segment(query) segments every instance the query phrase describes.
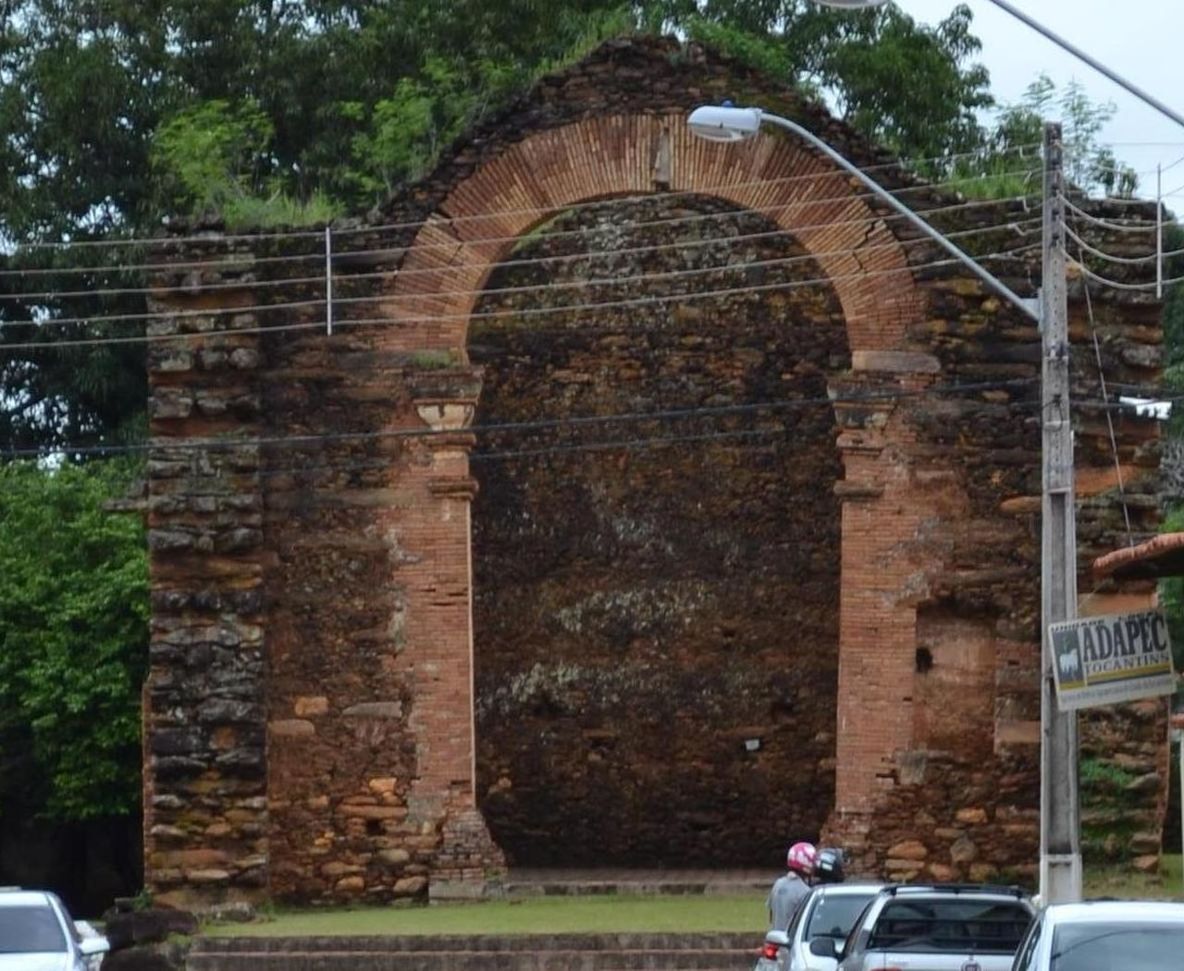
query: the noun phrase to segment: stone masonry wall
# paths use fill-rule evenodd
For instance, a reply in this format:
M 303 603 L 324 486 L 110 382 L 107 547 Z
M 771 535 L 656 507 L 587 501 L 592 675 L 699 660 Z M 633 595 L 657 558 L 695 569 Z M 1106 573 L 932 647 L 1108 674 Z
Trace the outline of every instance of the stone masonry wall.
M 144 821 L 146 875 L 163 900 L 209 895 L 261 899 L 267 895 L 270 861 L 266 745 L 263 567 L 263 512 L 258 435 L 263 428 L 257 382 L 260 315 L 247 309 L 258 301 L 251 247 L 211 238 L 207 244 L 191 243 L 172 254 L 172 266 L 159 274 L 151 309 L 160 316 L 148 325 L 153 447 L 148 460 L 149 491 L 148 512 L 152 612 L 149 673 L 143 695 L 145 770 Z M 215 440 L 216 446 L 196 448 L 192 442 Z
M 812 286 L 581 312 L 556 312 L 589 300 L 580 279 L 642 279 L 595 289 L 597 302 L 816 280 L 819 266 L 766 220 L 699 196 L 574 209 L 516 248 L 512 260 L 493 274 L 470 331 L 469 355 L 485 371 L 479 425 L 531 422 L 573 416 L 705 410 L 679 418 L 507 431 L 483 437 L 473 458 L 480 489 L 474 506 L 475 616 L 479 801 L 495 838 L 514 864 L 757 865 L 775 862 L 794 833 L 817 834 L 833 804 L 838 642 L 839 503 L 832 486 L 842 475 L 827 382 L 851 366 L 844 323 L 833 292 Z M 670 444 L 604 446 L 649 438 Z
M 931 448 L 958 447 L 969 504 L 958 521 L 927 540 L 947 547 L 950 566 L 919 598 L 914 698 L 923 702 L 915 723 L 914 747 L 899 753 L 896 767 L 884 776 L 884 797 L 873 819 L 834 829 L 859 854 L 866 870 L 900 879 L 1034 879 L 1038 834 L 1040 462 L 1038 421 L 1030 391 L 996 391 L 955 402 L 910 405 L 911 419 Z M 1158 382 L 1160 359 L 1159 306 L 1144 295 L 1094 289 L 1087 304 L 1079 273 L 1070 284 L 1077 472 L 1079 608 L 1081 615 L 1139 610 L 1153 602 L 1153 583 L 1095 583 L 1088 569 L 1095 556 L 1128 543 L 1119 485 L 1121 479 L 1134 542 L 1154 533 L 1158 523 L 1158 429 L 1147 420 L 1113 412 L 1118 449 L 1112 449 L 1095 354 L 1110 385 L 1153 386 Z M 1146 867 L 1156 864 L 1167 779 L 1166 703 L 1161 700 L 1084 712 L 1081 716 L 1083 846 L 1088 859 L 1131 859 Z M 1035 379 L 1039 366 L 1039 340 L 1034 328 L 1013 326 L 994 316 L 994 299 L 981 300 L 973 283 L 946 278 L 927 283 L 931 317 L 916 330 L 942 360 L 945 381 Z M 1122 256 L 1147 252 L 1127 235 L 1091 228 L 1094 246 Z M 1038 273 L 1038 263 L 995 266 L 1005 280 L 1023 293 Z M 1093 204 L 1097 217 L 1129 219 L 1131 208 Z M 966 227 L 961 221 L 939 223 L 946 232 Z M 975 244 L 988 250 L 998 242 L 987 238 Z M 1138 274 L 1123 274 L 1121 282 L 1139 282 Z
M 942 256 L 809 153 L 774 135 L 728 149 L 691 142 L 680 117 L 693 104 L 730 97 L 797 117 L 862 166 L 889 162 L 820 110 L 735 63 L 670 41 L 617 41 L 538 88 L 458 144 L 438 170 L 371 218 L 333 226 L 333 329 L 327 320 L 320 234 L 180 243 L 158 275 L 151 370 L 150 532 L 154 613 L 151 674 L 145 690 L 147 882 L 170 901 L 268 896 L 307 902 L 381 900 L 478 892 L 506 861 L 581 862 L 586 839 L 619 861 L 685 862 L 685 844 L 723 863 L 717 827 L 755 863 L 818 826 L 853 848 L 866 872 L 962 876 L 1007 870 L 1034 859 L 1038 732 L 1039 342 L 1034 324 L 952 267 L 926 266 Z M 771 268 L 748 267 L 743 280 L 778 283 L 748 300 L 665 302 L 663 309 L 592 313 L 541 329 L 529 311 L 580 297 L 562 288 L 565 270 L 514 269 L 515 255 L 560 253 L 546 220 L 588 200 L 690 189 L 694 197 L 574 211 L 561 222 L 617 248 L 613 269 L 695 269 L 692 249 L 649 262 L 621 254 L 642 217 L 753 209 L 739 224 L 785 231 L 728 251 L 734 260 L 811 255 L 795 269 L 832 285 L 785 289 Z M 702 432 L 760 430 L 760 442 L 481 458 L 570 440 L 563 426 L 489 439 L 475 424 L 682 405 L 719 405 L 823 394 L 836 398 L 830 410 L 726 417 Z M 1084 565 L 1127 540 L 1079 281 L 1073 311 L 1082 609 L 1102 613 L 1148 602 L 1150 587 L 1089 584 Z M 1116 841 L 1142 852 L 1159 830 L 1165 729 L 1162 708 L 1140 706 L 1130 714 L 1088 717 L 1083 750 L 1130 775 L 1094 774 L 1129 790 L 1143 816 Z M 1093 305 L 1108 382 L 1154 383 L 1161 365 L 1156 304 L 1097 293 Z M 964 241 L 980 255 L 1024 241 L 1033 212 L 1019 205 L 947 209 L 959 201 L 888 165 L 875 174 L 948 232 L 1014 223 Z M 1118 455 L 1136 540 L 1156 527 L 1157 430 L 1151 421 L 1117 417 Z M 835 792 L 780 820 L 760 796 L 801 763 L 801 745 L 818 789 Z M 1021 257 L 990 265 L 1023 293 L 1034 291 L 1035 262 Z M 817 668 L 802 665 L 788 623 L 820 644 Z M 491 292 L 517 282 L 554 284 L 546 296 Z M 544 779 L 560 796 L 549 803 L 533 788 Z M 592 690 L 622 685 L 619 702 Z

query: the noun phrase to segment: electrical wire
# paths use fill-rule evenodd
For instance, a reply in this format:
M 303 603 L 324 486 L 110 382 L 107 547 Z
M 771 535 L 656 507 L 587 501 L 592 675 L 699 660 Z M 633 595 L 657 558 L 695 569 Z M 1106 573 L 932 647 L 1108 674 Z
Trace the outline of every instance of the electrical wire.
M 951 258 L 878 270 L 865 270 L 855 273 L 808 279 L 686 293 L 667 294 L 553 307 L 471 312 L 391 318 L 335 319 L 334 326 L 339 329 L 369 325 L 400 326 L 510 317 L 517 318 L 643 306 L 672 301 L 683 302 L 749 293 L 760 293 L 819 285 L 833 286 L 836 281 L 888 276 L 962 264 L 959 259 Z M 18 353 L 27 351 L 170 341 L 207 340 L 212 336 L 267 334 L 324 329 L 325 323 L 318 321 L 264 326 L 223 328 L 181 333 L 151 334 L 0 344 L 0 353 Z M 1039 242 L 1011 249 L 977 256 L 978 261 L 1011 259 L 1040 248 Z M 325 300 L 292 303 L 296 307 L 313 307 L 323 305 Z M 249 312 L 241 307 L 229 312 L 241 314 Z M 380 303 L 384 298 L 376 298 L 362 298 Z
M 718 236 L 606 250 L 593 250 L 570 254 L 464 264 L 467 270 L 484 270 L 551 265 L 576 261 L 614 258 L 674 250 L 683 252 L 725 243 L 729 245 L 778 237 L 795 238 L 797 233 L 834 227 L 840 223 L 826 223 L 743 234 Z M 38 291 L 0 294 L 0 301 L 26 301 L 32 299 L 56 299 L 158 294 L 177 291 L 182 288 L 155 287 L 105 288 L 71 291 Z M 315 276 L 287 277 L 249 282 L 233 281 L 199 285 L 193 288 L 185 288 L 185 292 L 238 290 L 305 285 L 324 285 L 324 273 Z M 942 234 L 947 238 L 962 238 L 1009 230 L 1023 234 L 1027 228 L 1042 223 L 1039 216 Z M 434 267 L 411 267 L 364 273 L 351 273 L 344 277 L 350 281 L 428 276 L 439 276 L 441 269 Z M 804 258 L 816 258 L 868 251 L 871 247 L 812 252 Z M 872 244 L 873 246 L 906 245 L 927 242 L 922 236 L 886 244 Z M 0 320 L 0 330 L 6 325 Z
M 661 190 L 651 193 L 620 197 L 615 200 L 596 200 L 549 207 L 529 207 L 468 215 L 431 217 L 421 220 L 342 228 L 332 232 L 336 236 L 419 228 L 428 223 L 454 225 L 483 220 L 523 215 L 547 215 L 556 211 L 571 211 L 614 203 L 630 203 L 653 199 L 664 200 L 699 196 L 720 191 L 779 185 L 843 176 L 842 171 L 829 169 L 825 171 L 764 179 L 726 182 L 683 190 Z M 139 247 L 209 242 L 213 239 L 228 241 L 295 239 L 315 239 L 323 237 L 323 229 L 216 235 L 206 233 L 187 236 L 160 236 L 99 240 L 29 242 L 17 244 L 18 250 L 53 250 L 110 247 Z M 982 152 L 965 152 L 946 156 L 906 159 L 855 168 L 865 174 L 892 169 L 919 179 L 909 166 L 933 162 L 947 162 L 979 157 Z M 990 175 L 958 177 L 885 191 L 896 193 L 921 191 L 994 178 Z M 1040 142 L 1008 148 L 1023 157 L 1024 149 L 1039 148 Z M 1033 174 L 1041 170 L 1036 167 L 1026 174 Z
M 1080 256 L 1083 252 L 1088 252 L 1099 258 L 1112 263 L 1124 265 L 1141 265 L 1154 262 L 1161 257 L 1166 258 L 1184 253 L 1184 248 L 1161 254 L 1152 253 L 1139 257 L 1122 257 L 1107 253 L 1086 242 L 1067 225 L 1065 229 L 1066 234 L 1078 247 Z
M 242 259 L 169 262 L 165 261 L 100 267 L 41 268 L 0 270 L 0 277 L 30 275 L 53 276 L 91 273 L 99 269 L 115 272 L 250 269 L 255 266 L 325 261 L 324 249 L 318 249 L 308 253 L 279 256 L 248 256 Z M 841 204 L 864 198 L 877 199 L 877 193 L 848 193 L 842 195 L 807 199 L 670 218 L 632 221 L 629 225 L 630 231 L 653 226 L 667 227 L 742 218 L 797 209 L 807 209 L 830 204 Z M 400 257 L 412 252 L 454 251 L 464 245 L 471 249 L 491 244 L 512 245 L 525 239 L 523 234 L 465 238 L 456 237 L 446 242 L 422 242 L 401 246 L 339 251 L 333 255 L 335 259 L 346 257 Z M 926 217 L 983 208 L 1003 208 L 1014 202 L 1026 206 L 1040 197 L 1037 193 L 998 199 L 964 201 L 915 211 L 915 215 Z M 907 219 L 904 214 L 896 212 L 880 213 L 873 212 L 866 216 L 805 226 L 791 227 L 790 232 L 801 232 L 809 228 L 826 228 L 842 225 L 861 225 Z M 541 231 L 528 234 L 531 240 L 550 240 L 594 235 L 602 231 L 599 227 L 584 227 L 571 230 Z M 559 209 L 550 211 L 557 216 L 566 210 Z
M 1070 258 L 1070 262 L 1075 266 L 1087 277 L 1098 284 L 1122 291 L 1139 292 L 1155 291 L 1160 286 L 1166 288 L 1177 284 L 1184 283 L 1184 276 L 1175 277 L 1158 282 L 1138 283 L 1128 283 L 1114 280 L 1096 273 L 1091 270 L 1083 264 Z
M 660 271 L 631 275 L 483 289 L 415 291 L 355 297 L 340 297 L 333 300 L 335 306 L 381 302 L 417 301 L 425 297 L 437 298 L 491 296 L 594 286 L 623 285 L 642 281 L 703 275 L 718 272 L 730 272 L 815 261 L 829 257 L 860 256 L 882 250 L 892 250 L 931 243 L 925 236 L 908 239 L 866 244 L 857 248 L 846 247 L 839 249 L 744 263 L 717 264 L 680 270 Z M 272 304 L 258 304 L 220 309 L 174 311 L 37 319 L 0 320 L 0 329 L 46 324 L 69 325 L 217 316 L 275 309 L 296 309 L 326 304 L 326 299 L 319 299 Z M 1023 234 L 1020 223 L 1007 223 L 944 234 L 949 238 L 963 238 L 1010 230 Z M 403 273 L 412 274 L 414 270 L 381 274 L 402 279 Z M 323 285 L 326 279 L 322 276 L 303 281 Z M 662 249 L 683 250 L 678 244 L 663 244 Z M 1040 219 L 1022 221 L 1023 227 L 1038 224 Z M 423 271 L 439 276 L 438 268 Z M 532 260 L 519 260 L 518 265 L 531 264 Z M 735 237 L 723 237 L 724 241 L 731 242 Z M 488 263 L 490 267 L 506 264 Z
M 1106 420 L 1117 480 L 1119 495 L 1124 517 L 1128 546 L 1134 545 L 1129 506 L 1126 497 L 1123 472 L 1119 455 L 1112 413 L 1109 409 L 1109 397 L 1101 354 L 1092 298 L 1088 286 L 1084 288 L 1087 313 L 1102 399 L 1107 405 Z M 1084 266 L 1084 253 L 1079 249 L 1080 263 Z
M 474 435 L 589 427 L 635 422 L 669 421 L 709 417 L 728 417 L 770 411 L 779 411 L 850 404 L 889 403 L 903 400 L 1024 388 L 1036 385 L 1040 378 L 1032 377 L 913 388 L 841 393 L 810 398 L 799 398 L 741 404 L 578 416 L 474 425 L 459 431 Z M 76 457 L 100 457 L 152 453 L 165 460 L 172 454 L 211 451 L 229 451 L 276 447 L 291 448 L 333 442 L 368 442 L 393 439 L 429 439 L 456 435 L 457 431 L 414 428 L 359 432 L 339 432 L 302 435 L 265 436 L 250 438 L 189 438 L 117 445 L 63 445 L 2 450 L 0 456 L 5 459 L 45 458 L 57 455 Z
M 324 249 L 298 255 L 250 257 L 228 261 L 184 261 L 176 263 L 159 262 L 108 266 L 78 266 L 60 269 L 0 270 L 0 277 L 29 276 L 76 276 L 100 269 L 122 272 L 149 270 L 160 272 L 174 272 L 182 270 L 250 270 L 259 265 L 324 262 Z M 859 198 L 856 194 L 848 193 L 827 198 L 802 200 L 666 219 L 638 220 L 630 222 L 630 231 L 656 226 L 666 227 L 749 217 L 753 214 L 767 214 L 831 204 L 840 204 Z M 333 259 L 367 257 L 401 257 L 410 252 L 454 251 L 463 246 L 475 247 L 487 244 L 510 245 L 521 242 L 523 236 L 478 237 L 465 240 L 455 238 L 442 243 L 422 243 L 403 246 L 387 246 L 363 250 L 342 250 L 333 254 Z M 975 200 L 928 208 L 915 214 L 928 217 L 986 207 L 1002 207 L 1017 202 L 1027 208 L 1029 201 L 1039 199 L 1038 195 L 1031 194 L 1001 199 Z M 842 225 L 853 226 L 883 223 L 906 218 L 902 213 L 874 213 L 856 219 L 830 220 L 825 223 L 792 227 L 791 233 Z M 594 225 L 579 229 L 536 232 L 529 235 L 532 240 L 596 236 L 601 230 Z M 613 250 L 587 251 L 609 253 Z
M 1061 196 L 1061 200 L 1068 210 L 1074 213 L 1084 221 L 1089 223 L 1114 232 L 1125 232 L 1129 233 L 1142 232 L 1155 232 L 1159 226 L 1156 222 L 1149 223 L 1142 221 L 1126 220 L 1125 224 L 1104 219 L 1094 216 L 1075 205 L 1066 196 Z M 1134 222 L 1139 222 L 1138 226 L 1129 224 Z

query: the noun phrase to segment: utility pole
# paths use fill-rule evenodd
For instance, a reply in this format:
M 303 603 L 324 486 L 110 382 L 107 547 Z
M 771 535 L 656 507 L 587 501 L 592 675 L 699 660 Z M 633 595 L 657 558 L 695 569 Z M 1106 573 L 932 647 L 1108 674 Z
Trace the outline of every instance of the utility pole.
M 1076 543 L 1073 438 L 1070 416 L 1070 365 L 1066 278 L 1063 148 L 1061 124 L 1048 123 L 1044 130 L 1043 279 L 1041 293 L 1042 379 L 1042 510 L 1041 819 L 1040 893 L 1044 903 L 1078 902 L 1081 898 L 1080 814 L 1078 786 L 1078 747 L 1076 711 L 1060 711 L 1056 700 L 1050 625 L 1077 617 Z

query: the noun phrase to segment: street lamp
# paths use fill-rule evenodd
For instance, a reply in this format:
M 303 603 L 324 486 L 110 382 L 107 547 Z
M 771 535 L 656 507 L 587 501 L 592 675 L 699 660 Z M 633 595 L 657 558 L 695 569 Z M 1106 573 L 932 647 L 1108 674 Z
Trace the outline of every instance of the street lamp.
M 726 105 L 698 107 L 686 119 L 691 132 L 710 141 L 732 143 L 755 137 L 764 121 L 794 133 L 870 190 L 879 199 L 957 259 L 993 290 L 1038 323 L 1042 342 L 1041 407 L 1042 420 L 1041 691 L 1041 833 L 1040 890 L 1045 903 L 1073 902 L 1081 899 L 1081 875 L 1077 759 L 1077 730 L 1075 713 L 1058 710 L 1051 664 L 1050 624 L 1075 618 L 1077 610 L 1075 500 L 1072 434 L 1069 412 L 1069 362 L 1061 140 L 1060 125 L 1045 126 L 1044 159 L 1043 281 L 1038 301 L 1022 298 L 866 174 L 806 128 L 790 120 L 758 109 Z M 883 0 L 815 0 L 847 7 L 874 5 Z
M 857 180 L 909 222 L 961 262 L 993 290 L 1035 320 L 1040 321 L 1037 301 L 1021 297 L 848 160 L 807 129 L 788 119 L 753 108 L 722 106 L 702 106 L 693 110 L 686 121 L 693 134 L 710 141 L 730 143 L 745 140 L 756 135 L 762 123 L 766 121 L 786 129 L 804 140 Z
M 1031 17 L 1006 0 L 989 0 L 993 4 L 1027 25 L 1064 50 L 1093 68 L 1145 103 L 1183 127 L 1184 117 L 1157 99 Z M 891 0 L 812 0 L 815 4 L 843 10 L 858 10 L 876 8 L 884 5 Z

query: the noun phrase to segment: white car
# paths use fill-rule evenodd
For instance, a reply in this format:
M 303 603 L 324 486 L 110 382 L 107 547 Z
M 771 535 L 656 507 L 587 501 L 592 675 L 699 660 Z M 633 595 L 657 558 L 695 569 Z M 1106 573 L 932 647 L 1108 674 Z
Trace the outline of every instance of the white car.
M 877 894 L 883 885 L 878 883 L 842 883 L 815 886 L 801 901 L 786 931 L 772 930 L 766 935 L 765 946 L 754 971 L 834 971 L 837 962 L 834 958 L 811 954 L 810 940 L 823 936 L 833 938 L 839 945 L 846 938 L 860 913 Z
M 45 891 L 18 890 L 0 889 L 0 971 L 97 971 L 103 955 L 108 949 L 108 941 L 100 935 L 84 937 L 57 896 Z
M 861 914 L 846 941 L 838 947 L 830 937 L 820 937 L 810 941 L 811 954 L 838 958 L 837 971 L 883 971 L 890 968 L 911 971 L 1010 971 L 1018 947 L 1031 924 L 1034 908 L 1026 893 L 1019 888 L 976 884 L 887 885 Z
M 1155 971 L 1184 967 L 1184 904 L 1147 901 L 1094 901 L 1085 903 L 1049 905 L 1039 912 L 1016 953 L 1011 971 Z

